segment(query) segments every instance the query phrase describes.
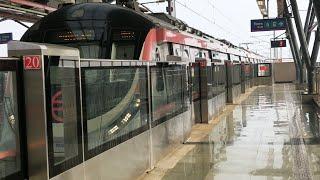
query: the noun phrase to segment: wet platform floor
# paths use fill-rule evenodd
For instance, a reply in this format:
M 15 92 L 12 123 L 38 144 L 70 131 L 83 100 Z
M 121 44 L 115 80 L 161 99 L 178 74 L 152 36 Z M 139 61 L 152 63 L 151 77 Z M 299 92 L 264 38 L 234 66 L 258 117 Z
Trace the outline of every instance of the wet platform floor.
M 268 180 L 287 179 L 320 179 L 320 145 L 319 112 L 314 106 L 301 104 L 300 92 L 296 90 L 294 85 L 290 84 L 277 84 L 273 86 L 258 87 L 243 101 L 238 105 L 234 105 L 230 111 L 223 113 L 215 124 L 205 137 L 196 141 L 190 141 L 183 145 L 180 150 L 170 155 L 167 160 L 150 172 L 144 179 L 183 180 L 225 180 L 242 179 L 247 180 L 264 179 Z M 166 165 L 171 167 L 162 168 Z

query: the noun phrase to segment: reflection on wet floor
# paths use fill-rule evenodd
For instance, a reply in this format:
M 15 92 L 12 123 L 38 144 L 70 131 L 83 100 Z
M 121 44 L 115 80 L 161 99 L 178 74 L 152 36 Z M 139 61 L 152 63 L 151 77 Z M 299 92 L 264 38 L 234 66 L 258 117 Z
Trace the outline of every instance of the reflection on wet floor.
M 184 180 L 219 179 L 223 180 L 230 179 L 304 179 L 320 179 L 320 157 L 319 112 L 311 105 L 301 105 L 300 92 L 295 90 L 294 86 L 289 84 L 278 84 L 271 87 L 259 87 L 244 101 L 239 105 L 237 105 L 233 111 L 220 119 L 219 123 L 215 125 L 211 133 L 203 141 L 186 143 L 185 146 L 196 144 L 195 148 L 183 157 L 173 168 L 168 171 L 162 179 L 167 180 L 175 180 L 179 179 Z

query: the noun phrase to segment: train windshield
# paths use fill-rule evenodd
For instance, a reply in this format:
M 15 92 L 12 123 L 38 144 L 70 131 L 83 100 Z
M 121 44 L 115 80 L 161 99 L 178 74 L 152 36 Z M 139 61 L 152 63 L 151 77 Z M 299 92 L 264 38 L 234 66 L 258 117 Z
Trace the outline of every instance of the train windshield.
M 50 29 L 45 32 L 44 42 L 49 42 L 55 44 L 61 44 L 69 46 L 78 48 L 80 51 L 80 56 L 83 58 L 99 58 L 101 54 L 101 40 L 103 39 L 105 28 L 105 21 L 87 20 L 83 21 L 67 21 L 68 28 L 60 29 Z
M 137 59 L 136 54 L 136 45 L 138 44 L 137 39 L 139 39 L 138 36 L 139 33 L 137 31 L 131 30 L 124 30 L 114 29 L 112 33 L 112 40 L 111 55 L 111 59 L 120 59 L 124 60 Z
M 135 47 L 134 43 L 115 42 L 114 42 L 112 45 L 112 48 L 111 59 L 120 59 L 125 60 L 134 59 L 134 55 Z

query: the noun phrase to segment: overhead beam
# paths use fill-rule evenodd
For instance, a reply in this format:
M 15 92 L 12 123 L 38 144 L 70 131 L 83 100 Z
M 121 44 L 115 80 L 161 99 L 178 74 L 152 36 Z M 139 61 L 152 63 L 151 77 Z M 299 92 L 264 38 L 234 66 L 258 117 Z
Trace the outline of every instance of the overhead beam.
M 306 35 L 307 33 L 309 28 L 310 22 L 311 21 L 313 20 L 311 19 L 312 13 L 314 13 L 313 6 L 313 5 L 312 1 L 309 2 L 306 18 L 305 23 L 304 30 Z
M 315 11 L 313 7 L 313 3 L 312 0 L 310 0 L 308 9 L 306 18 L 305 25 L 304 29 L 306 37 L 307 45 L 309 45 L 311 36 L 311 32 L 313 31 L 309 31 L 310 29 L 310 27 L 312 27 L 314 23 L 315 19 Z
M 49 7 L 49 6 L 38 3 L 32 2 L 33 1 L 21 0 L 9 0 L 9 2 L 18 4 L 27 6 L 40 9 L 45 10 L 49 12 L 52 12 L 56 10 L 55 8 Z
M 311 32 L 317 27 L 318 27 L 318 22 L 315 22 L 314 24 L 310 26 L 308 31 Z
M 27 28 L 27 29 L 30 28 L 30 27 L 23 23 L 17 20 L 14 20 L 15 22 Z
M 0 17 L 3 17 L 9 20 L 9 19 L 14 20 L 18 20 L 20 21 L 34 23 L 38 21 L 41 18 L 35 15 L 34 16 L 23 14 L 21 14 L 19 15 L 3 11 L 0 11 Z
M 24 8 L 12 5 L 0 3 L 0 6 L 2 10 L 12 11 L 17 12 L 21 14 L 22 13 L 31 13 L 37 15 L 43 16 L 47 15 L 47 13 L 35 10 Z

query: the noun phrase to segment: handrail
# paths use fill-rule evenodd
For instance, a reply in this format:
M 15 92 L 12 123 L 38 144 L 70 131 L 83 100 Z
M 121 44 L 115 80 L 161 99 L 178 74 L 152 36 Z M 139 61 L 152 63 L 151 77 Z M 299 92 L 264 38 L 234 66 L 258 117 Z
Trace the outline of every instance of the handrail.
M 28 6 L 30 7 L 37 8 L 49 11 L 50 12 L 52 12 L 56 10 L 57 9 L 43 4 L 33 2 L 25 0 L 10 0 L 10 2 L 15 3 L 22 5 Z

